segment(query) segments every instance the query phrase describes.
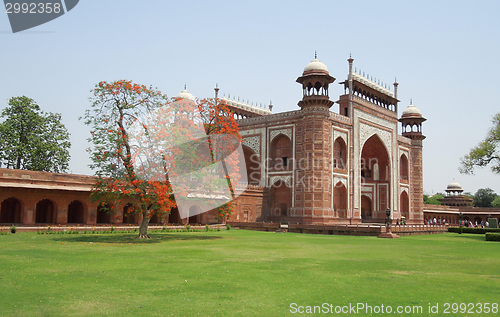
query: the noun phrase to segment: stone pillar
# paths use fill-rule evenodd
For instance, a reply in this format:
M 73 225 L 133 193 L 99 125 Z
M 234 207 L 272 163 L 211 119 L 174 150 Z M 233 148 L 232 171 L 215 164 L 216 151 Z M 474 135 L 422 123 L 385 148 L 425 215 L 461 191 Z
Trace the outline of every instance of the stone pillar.
M 88 209 L 87 212 L 86 221 L 88 225 L 94 225 L 96 224 L 97 216 L 97 203 L 94 203 L 90 204 Z
M 410 219 L 411 223 L 422 224 L 424 216 L 423 213 L 423 175 L 422 144 L 422 140 L 416 139 L 412 139 L 411 154 L 411 164 L 410 169 L 411 173 L 410 180 L 411 178 L 410 187 L 410 199 L 411 203 L 410 210 Z
M 24 211 L 23 224 L 27 225 L 31 225 L 35 224 L 35 217 L 36 203 L 30 202 L 26 202 L 24 206 Z
M 67 210 L 68 204 L 65 204 L 65 202 L 57 202 L 57 205 L 56 203 L 54 204 L 55 212 L 56 218 L 55 216 L 54 222 L 57 224 L 67 224 L 68 220 L 68 214 Z

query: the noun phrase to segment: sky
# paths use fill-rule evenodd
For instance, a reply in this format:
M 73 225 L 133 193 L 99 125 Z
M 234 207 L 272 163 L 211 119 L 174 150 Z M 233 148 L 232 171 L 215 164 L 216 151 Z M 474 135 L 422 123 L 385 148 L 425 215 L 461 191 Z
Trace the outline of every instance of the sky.
M 500 112 L 500 102 L 496 95 L 500 66 L 498 59 L 500 55 L 500 1 L 313 1 L 158 1 L 106 1 L 82 0 L 71 11 L 52 21 L 19 33 L 12 33 L 6 12 L 0 14 L 0 110 L 6 107 L 11 97 L 24 95 L 34 99 L 44 111 L 61 113 L 63 121 L 71 134 L 70 173 L 92 175 L 88 153 L 90 129 L 79 118 L 89 106 L 90 91 L 98 82 L 125 79 L 158 88 L 172 98 L 185 88 L 198 98 L 213 97 L 216 83 L 220 89 L 219 94 L 239 98 L 250 103 L 267 105 L 272 101 L 274 113 L 300 109 L 297 105 L 302 96 L 301 86 L 295 82 L 316 52 L 336 81 L 330 88 L 330 98 L 335 102 L 344 91 L 337 83 L 347 79 L 349 55 L 354 59 L 354 67 L 389 85 L 398 80 L 399 117 L 411 100 L 427 119 L 423 124 L 424 142 L 424 193 L 429 194 L 443 191 L 452 180 L 459 182 L 467 193 L 488 187 L 500 194 L 500 175 L 493 174 L 489 168 L 477 169 L 475 175 L 463 175 L 459 173 L 460 158 L 485 137 L 494 114 Z M 331 111 L 339 111 L 336 104 Z

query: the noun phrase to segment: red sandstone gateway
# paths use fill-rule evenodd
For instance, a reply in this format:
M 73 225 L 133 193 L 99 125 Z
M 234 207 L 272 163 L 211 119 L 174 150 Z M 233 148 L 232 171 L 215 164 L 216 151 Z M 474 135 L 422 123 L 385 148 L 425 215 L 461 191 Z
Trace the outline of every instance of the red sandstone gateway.
M 397 81 L 391 89 L 353 69 L 353 58 L 348 58 L 349 68 L 348 77 L 342 83 L 344 92 L 335 103 L 329 97 L 329 85 L 335 81 L 325 64 L 316 58 L 304 68 L 302 75 L 296 81 L 302 86 L 303 96 L 297 107 L 290 104 L 288 112 L 273 114 L 271 105 L 266 109 L 223 97 L 239 123 L 245 161 L 240 163 L 240 170 L 246 170 L 250 185 L 233 203 L 234 211 L 230 220 L 236 223 L 249 223 L 262 222 L 337 225 L 341 226 L 366 223 L 385 223 L 385 209 L 391 208 L 393 223 L 404 217 L 408 225 L 423 225 L 424 218 L 435 217 L 445 219 L 447 223 L 458 223 L 459 208 L 472 208 L 464 206 L 423 207 L 422 141 L 426 138 L 422 133 L 422 123 L 426 120 L 413 104 L 409 105 L 398 119 Z M 0 196 L 1 206 L 0 223 L 45 224 L 105 224 L 140 223 L 141 219 L 124 215 L 130 203 L 125 201 L 115 208 L 116 212 L 110 215 L 97 203 L 90 203 L 90 190 L 95 178 L 87 176 L 4 169 L 0 169 Z M 180 219 L 178 210 L 174 209 L 162 219 L 154 217 L 150 223 L 217 223 L 216 213 L 211 211 L 186 219 Z M 488 209 L 470 217 L 485 218 L 487 214 L 500 215 L 500 210 Z M 185 89 L 177 98 L 194 98 Z M 338 104 L 338 113 L 330 111 L 334 103 Z M 398 122 L 402 122 L 402 135 L 398 131 Z M 457 203 L 458 195 L 448 199 Z M 216 99 L 220 90 L 216 87 Z

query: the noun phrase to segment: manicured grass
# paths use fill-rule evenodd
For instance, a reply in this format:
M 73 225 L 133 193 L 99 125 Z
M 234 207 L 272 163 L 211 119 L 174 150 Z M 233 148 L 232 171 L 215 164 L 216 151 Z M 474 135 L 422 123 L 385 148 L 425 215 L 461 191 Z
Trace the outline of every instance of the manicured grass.
M 428 316 L 428 305 L 439 303 L 440 313 L 432 316 L 453 316 L 457 314 L 442 314 L 444 303 L 500 303 L 500 243 L 484 241 L 484 236 L 449 233 L 440 235 L 410 236 L 392 240 L 364 237 L 267 233 L 232 229 L 228 231 L 156 233 L 150 241 L 134 240 L 134 234 L 83 235 L 19 233 L 0 236 L 0 316 L 263 316 L 311 315 L 313 314 L 290 314 L 290 304 L 295 302 L 299 306 L 330 304 L 341 305 L 364 303 L 374 306 L 381 305 L 404 306 L 421 305 L 424 313 L 413 316 Z M 475 314 L 459 314 L 459 316 L 482 316 Z M 391 314 L 395 316 L 412 316 L 412 314 Z M 362 312 L 357 316 L 367 316 Z

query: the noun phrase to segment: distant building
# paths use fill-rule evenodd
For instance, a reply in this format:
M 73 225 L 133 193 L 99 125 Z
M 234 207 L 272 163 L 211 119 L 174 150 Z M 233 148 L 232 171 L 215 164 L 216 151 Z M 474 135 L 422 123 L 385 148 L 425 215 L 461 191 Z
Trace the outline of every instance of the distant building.
M 487 221 L 488 217 L 490 216 L 494 218 L 500 218 L 500 208 L 480 207 L 473 207 L 472 204 L 473 200 L 467 196 L 463 195 L 463 190 L 460 184 L 453 180 L 447 187 L 445 191 L 447 195 L 443 198 L 438 200 L 442 205 L 424 205 L 424 219 L 431 219 L 444 220 L 449 224 L 458 224 L 461 216 L 463 220 L 473 221 L 474 226 L 476 223 L 481 224 L 481 221 Z
M 451 206 L 455 207 L 464 206 L 471 207 L 473 200 L 467 196 L 463 195 L 463 190 L 461 186 L 458 182 L 454 181 L 447 186 L 447 189 L 444 191 L 448 194 L 443 198 L 437 200 L 444 206 Z

